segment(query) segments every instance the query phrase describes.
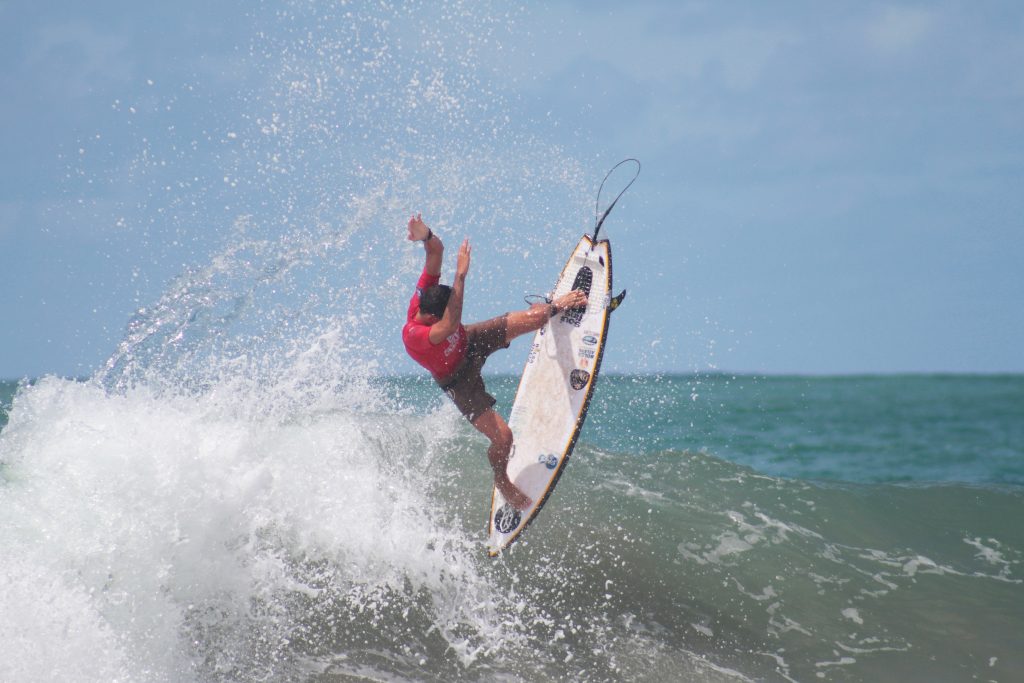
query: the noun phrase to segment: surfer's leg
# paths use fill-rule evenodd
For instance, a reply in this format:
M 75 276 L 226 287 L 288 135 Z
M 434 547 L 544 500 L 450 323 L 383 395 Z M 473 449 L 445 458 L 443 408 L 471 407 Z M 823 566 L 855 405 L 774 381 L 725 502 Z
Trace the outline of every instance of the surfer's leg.
M 545 304 L 534 304 L 527 310 L 510 312 L 507 316 L 506 339 L 510 341 L 523 334 L 535 331 L 543 326 L 550 318 L 549 306 Z
M 488 409 L 476 418 L 472 423 L 475 428 L 489 438 L 491 442 L 488 452 L 488 458 L 494 472 L 494 479 L 496 487 L 508 502 L 518 509 L 524 510 L 532 506 L 532 500 L 512 483 L 507 474 L 507 467 L 513 441 L 513 434 L 505 421 L 494 409 Z
M 533 304 L 528 310 L 507 313 L 507 320 L 506 339 L 509 341 L 523 334 L 535 331 L 541 328 L 550 319 L 550 308 L 548 304 Z M 583 291 L 574 290 L 554 300 L 554 304 L 561 310 L 586 307 L 587 303 L 587 296 Z

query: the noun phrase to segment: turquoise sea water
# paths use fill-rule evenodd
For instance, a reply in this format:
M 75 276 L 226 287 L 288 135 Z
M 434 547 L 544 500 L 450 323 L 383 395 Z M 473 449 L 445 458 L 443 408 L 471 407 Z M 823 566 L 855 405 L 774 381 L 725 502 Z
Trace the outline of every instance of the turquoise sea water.
M 869 482 L 943 482 L 1024 484 L 1024 376 L 921 376 L 785 377 L 668 375 L 668 376 L 607 376 L 593 404 L 592 442 L 614 451 L 644 453 L 675 450 L 708 452 L 763 473 L 793 478 Z
M 19 390 L 0 438 L 0 604 L 0 672 L 4 681 L 57 680 L 74 671 L 76 680 L 358 680 L 1015 681 L 1024 673 L 1024 491 L 1022 469 L 1024 377 L 910 376 L 882 377 L 602 376 L 577 450 L 556 492 L 522 541 L 495 562 L 483 551 L 489 483 L 482 439 L 463 423 L 427 380 L 368 376 L 352 378 L 320 395 L 291 395 L 283 413 L 251 410 L 282 390 L 219 386 L 186 396 L 136 389 L 114 394 L 95 383 L 47 378 Z M 490 380 L 501 407 L 511 402 L 515 378 Z M 4 384 L 5 412 L 15 385 Z

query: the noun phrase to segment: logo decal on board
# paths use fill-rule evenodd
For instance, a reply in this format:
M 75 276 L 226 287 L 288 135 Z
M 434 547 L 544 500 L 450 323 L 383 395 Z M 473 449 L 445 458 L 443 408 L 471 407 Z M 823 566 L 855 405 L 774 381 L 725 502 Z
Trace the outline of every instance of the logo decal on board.
M 552 454 L 540 454 L 538 457 L 538 462 L 544 464 L 547 469 L 552 470 L 556 468 L 558 463 L 558 459 L 556 455 Z
M 521 520 L 521 513 L 510 504 L 506 503 L 496 513 L 494 519 L 495 528 L 501 533 L 508 533 L 517 528 Z
M 540 346 L 540 343 L 534 343 L 531 347 L 528 357 L 527 361 L 527 365 L 532 364 L 536 360 Z
M 590 380 L 590 373 L 585 370 L 575 369 L 571 371 L 569 378 L 571 387 L 577 391 L 584 388 Z
M 588 334 L 583 337 L 582 340 L 583 343 L 592 346 L 597 344 L 597 340 L 596 336 Z

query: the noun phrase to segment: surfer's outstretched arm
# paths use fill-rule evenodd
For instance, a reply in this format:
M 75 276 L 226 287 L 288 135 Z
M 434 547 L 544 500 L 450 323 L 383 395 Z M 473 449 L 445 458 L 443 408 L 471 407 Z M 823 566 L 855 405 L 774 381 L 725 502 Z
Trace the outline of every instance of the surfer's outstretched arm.
M 411 241 L 423 241 L 426 254 L 425 268 L 428 274 L 434 276 L 440 275 L 444 252 L 444 245 L 440 238 L 423 222 L 420 214 L 410 217 L 408 224 L 408 234 L 407 239 Z
M 468 239 L 465 239 L 459 249 L 456 271 L 449 298 L 442 319 L 430 326 L 429 339 L 432 344 L 439 344 L 460 329 L 461 323 L 464 293 L 465 280 L 469 270 L 471 250 Z

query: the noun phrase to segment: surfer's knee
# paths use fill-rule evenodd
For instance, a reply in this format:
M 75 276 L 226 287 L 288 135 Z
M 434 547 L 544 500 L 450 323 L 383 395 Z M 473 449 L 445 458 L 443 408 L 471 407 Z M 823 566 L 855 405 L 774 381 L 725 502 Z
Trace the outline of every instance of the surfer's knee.
M 505 422 L 499 418 L 493 424 L 485 433 L 491 442 L 491 447 L 490 452 L 492 458 L 505 459 L 510 451 L 513 443 L 513 435 L 511 430 Z
M 513 436 L 511 430 L 508 425 L 493 408 L 489 408 L 471 422 L 475 428 L 486 436 L 491 442 L 493 448 L 498 449 L 506 450 L 510 449 L 513 441 Z

